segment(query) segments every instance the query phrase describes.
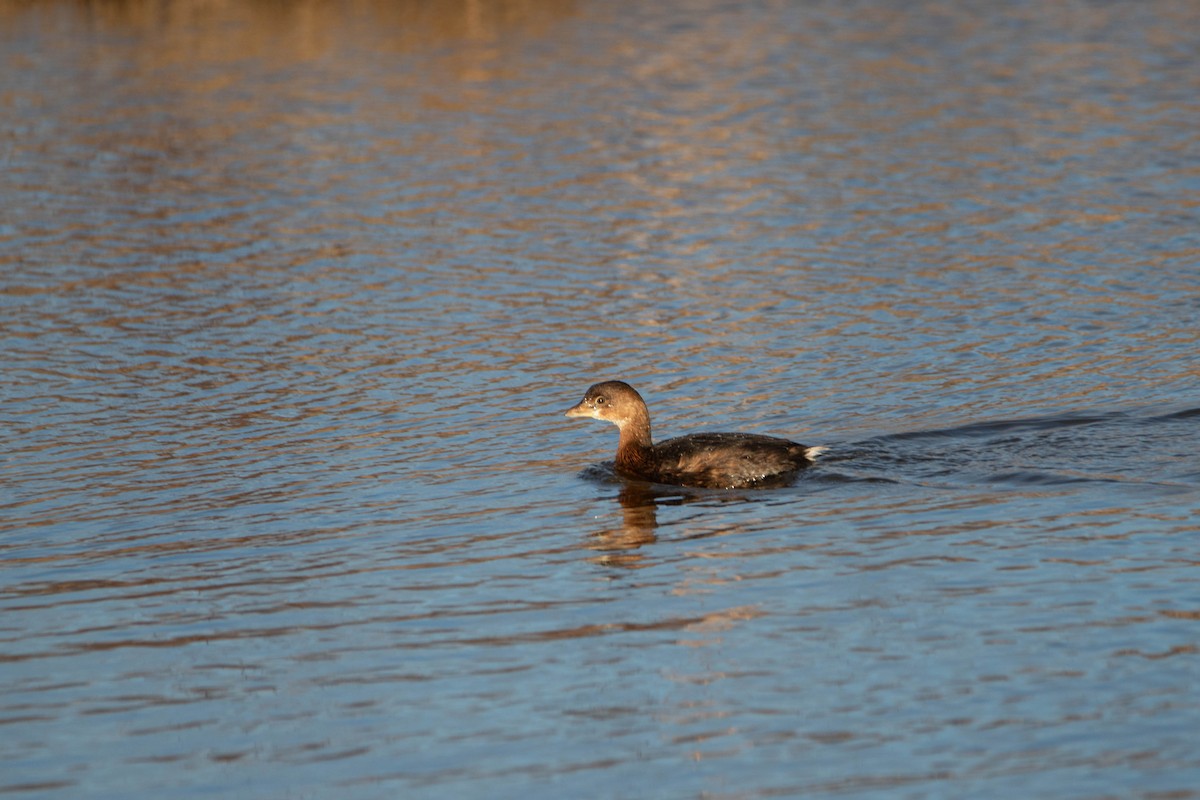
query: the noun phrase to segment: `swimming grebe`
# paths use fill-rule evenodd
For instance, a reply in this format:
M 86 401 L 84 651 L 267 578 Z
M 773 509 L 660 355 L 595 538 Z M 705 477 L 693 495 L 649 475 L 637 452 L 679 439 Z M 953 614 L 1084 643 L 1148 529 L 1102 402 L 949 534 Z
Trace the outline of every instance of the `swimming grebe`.
M 649 413 L 645 402 L 634 388 L 621 381 L 607 381 L 591 386 L 580 403 L 565 412 L 567 417 L 588 417 L 617 424 L 620 434 L 615 464 L 617 472 L 628 477 L 666 484 L 704 488 L 750 488 L 783 483 L 797 472 L 813 463 L 813 458 L 825 448 L 809 447 L 781 438 L 745 433 L 697 433 L 670 439 L 657 444 L 652 443 Z

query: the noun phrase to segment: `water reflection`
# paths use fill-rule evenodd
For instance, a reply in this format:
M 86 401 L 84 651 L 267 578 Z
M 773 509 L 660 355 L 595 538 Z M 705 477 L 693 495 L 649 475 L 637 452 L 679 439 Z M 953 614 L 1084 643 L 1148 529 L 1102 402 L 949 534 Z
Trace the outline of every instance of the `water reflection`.
M 137 44 L 151 48 L 143 57 L 156 53 L 174 63 L 186 55 L 172 49 L 183 46 L 188 56 L 205 61 L 232 62 L 245 57 L 313 61 L 327 55 L 338 37 L 381 37 L 398 50 L 431 48 L 447 42 L 495 42 L 515 33 L 540 34 L 575 12 L 575 0 L 458 0 L 430 3 L 419 0 L 357 0 L 347 3 L 331 3 L 320 0 L 299 0 L 287 3 L 248 3 L 225 0 L 174 3 L 168 6 L 148 0 L 75 0 L 57 5 L 75 6 L 79 13 L 50 15 L 32 12 L 19 4 L 0 4 L 0 19 L 12 25 L 34 18 L 98 32 L 121 31 L 139 37 Z
M 638 568 L 647 566 L 647 554 L 638 551 L 657 542 L 657 507 L 661 494 L 646 485 L 631 483 L 621 486 L 617 497 L 621 510 L 621 524 L 618 528 L 603 529 L 593 533 L 587 547 L 602 553 L 594 559 L 598 564 L 628 568 Z
M 613 472 L 611 463 L 593 466 L 581 473 L 581 477 L 607 485 L 619 486 L 616 498 L 620 514 L 620 526 L 604 528 L 593 533 L 587 546 L 604 554 L 594 560 L 602 565 L 635 568 L 648 566 L 652 561 L 643 549 L 658 542 L 659 523 L 658 518 L 660 508 L 678 509 L 693 505 L 713 508 L 739 504 L 755 504 L 776 502 L 789 496 L 773 494 L 786 489 L 726 490 L 695 489 L 657 484 L 623 478 Z M 681 541 L 737 533 L 739 528 L 734 526 L 716 531 L 704 529 L 687 529 L 673 534 Z

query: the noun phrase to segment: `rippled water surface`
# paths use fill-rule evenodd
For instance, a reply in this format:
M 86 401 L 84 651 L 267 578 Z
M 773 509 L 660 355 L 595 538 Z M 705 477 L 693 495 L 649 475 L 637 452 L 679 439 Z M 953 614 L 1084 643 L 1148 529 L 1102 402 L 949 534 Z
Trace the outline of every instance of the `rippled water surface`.
M 0 2 L 0 795 L 26 798 L 326 798 L 1200 797 L 1200 6 L 1191 2 L 902 3 L 538 2 Z M 592 381 L 625 378 L 647 397 L 659 437 L 707 429 L 765 432 L 831 448 L 794 486 L 770 491 L 691 491 L 621 481 L 610 472 L 616 429 L 562 416 Z

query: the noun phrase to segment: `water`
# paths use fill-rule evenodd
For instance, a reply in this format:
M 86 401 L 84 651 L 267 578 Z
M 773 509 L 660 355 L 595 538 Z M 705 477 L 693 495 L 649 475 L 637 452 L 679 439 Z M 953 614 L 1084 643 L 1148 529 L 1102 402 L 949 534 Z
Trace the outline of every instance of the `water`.
M 13 797 L 1173 797 L 1200 797 L 1200 549 L 1200 325 L 1200 13 L 1194 3 L 680 3 L 0 3 L 0 469 L 0 794 Z M 613 428 L 561 417 L 593 380 L 625 378 L 647 396 L 659 438 L 699 430 L 748 430 L 831 446 L 826 458 L 787 489 L 722 493 L 625 484 L 603 469 L 616 446 Z

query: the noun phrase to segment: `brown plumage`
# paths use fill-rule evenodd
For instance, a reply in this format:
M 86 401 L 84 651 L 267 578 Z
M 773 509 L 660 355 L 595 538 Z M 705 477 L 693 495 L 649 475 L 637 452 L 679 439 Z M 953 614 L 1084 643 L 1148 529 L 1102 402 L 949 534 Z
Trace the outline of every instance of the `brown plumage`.
M 581 402 L 566 412 L 567 417 L 588 417 L 614 423 L 619 429 L 620 435 L 615 462 L 616 471 L 628 477 L 666 484 L 706 488 L 745 488 L 777 485 L 790 479 L 800 470 L 812 464 L 814 458 L 823 448 L 809 447 L 781 438 L 745 433 L 700 433 L 669 439 L 656 445 L 652 442 L 649 412 L 643 399 L 634 388 L 621 381 L 608 381 L 590 386 Z

